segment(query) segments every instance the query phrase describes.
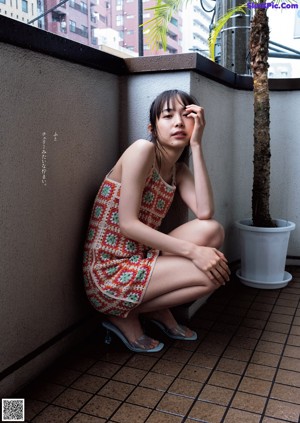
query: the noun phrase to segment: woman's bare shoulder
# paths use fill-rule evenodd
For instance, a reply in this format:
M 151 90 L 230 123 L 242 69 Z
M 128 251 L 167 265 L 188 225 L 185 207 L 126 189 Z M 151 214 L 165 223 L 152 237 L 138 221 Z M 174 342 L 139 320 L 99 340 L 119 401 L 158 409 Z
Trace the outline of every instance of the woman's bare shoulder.
M 153 158 L 155 154 L 155 148 L 154 144 L 147 140 L 143 139 L 138 139 L 129 146 L 126 150 L 123 155 L 126 159 L 129 158 L 144 158 L 144 160 L 148 158 Z
M 154 152 L 155 148 L 154 144 L 151 142 L 145 139 L 139 139 L 135 141 L 128 147 L 127 151 L 128 150 L 140 150 Z

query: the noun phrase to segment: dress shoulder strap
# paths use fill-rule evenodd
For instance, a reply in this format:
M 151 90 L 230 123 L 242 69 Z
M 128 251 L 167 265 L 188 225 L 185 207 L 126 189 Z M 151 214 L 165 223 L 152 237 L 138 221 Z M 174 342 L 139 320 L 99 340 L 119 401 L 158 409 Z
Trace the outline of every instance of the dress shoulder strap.
M 176 186 L 176 164 L 174 164 L 172 174 L 172 186 Z

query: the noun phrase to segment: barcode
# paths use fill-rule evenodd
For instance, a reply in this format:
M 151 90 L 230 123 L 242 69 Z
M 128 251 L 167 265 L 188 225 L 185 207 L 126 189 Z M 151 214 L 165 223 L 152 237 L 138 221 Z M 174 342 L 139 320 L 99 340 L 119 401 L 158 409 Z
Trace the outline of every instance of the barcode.
M 2 420 L 3 422 L 14 421 L 24 421 L 24 399 L 2 399 Z

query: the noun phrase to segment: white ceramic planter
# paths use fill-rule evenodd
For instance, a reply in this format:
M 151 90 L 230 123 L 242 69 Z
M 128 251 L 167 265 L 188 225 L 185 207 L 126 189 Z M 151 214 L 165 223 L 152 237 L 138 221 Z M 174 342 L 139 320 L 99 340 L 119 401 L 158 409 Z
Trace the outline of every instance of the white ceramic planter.
M 267 228 L 253 227 L 251 219 L 246 219 L 235 223 L 239 230 L 240 236 L 241 262 L 241 268 L 237 271 L 237 275 L 243 284 L 253 287 L 265 289 L 277 289 L 286 286 L 292 277 L 289 273 L 285 271 L 285 266 L 290 232 L 295 229 L 295 224 L 289 221 L 278 219 L 274 219 L 278 227 L 272 228 Z

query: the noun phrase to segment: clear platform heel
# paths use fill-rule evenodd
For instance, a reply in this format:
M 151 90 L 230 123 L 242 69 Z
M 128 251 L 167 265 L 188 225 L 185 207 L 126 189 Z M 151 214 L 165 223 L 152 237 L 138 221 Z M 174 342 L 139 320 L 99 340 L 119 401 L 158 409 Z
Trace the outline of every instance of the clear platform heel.
M 153 344 L 153 339 L 145 335 L 143 335 L 138 339 L 134 342 L 129 342 L 128 340 L 121 331 L 121 330 L 111 323 L 106 321 L 101 323 L 107 332 L 104 341 L 104 343 L 108 345 L 111 344 L 111 333 L 114 333 L 124 344 L 128 349 L 134 352 L 140 353 L 144 353 L 159 352 L 164 348 L 164 344 L 160 342 L 157 346 L 151 348 L 152 342 Z

